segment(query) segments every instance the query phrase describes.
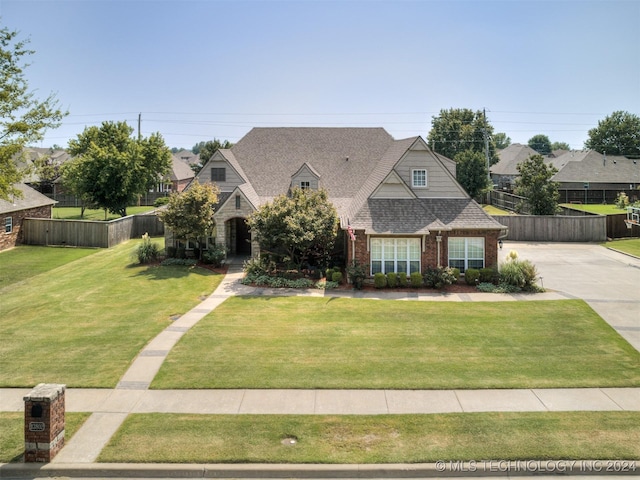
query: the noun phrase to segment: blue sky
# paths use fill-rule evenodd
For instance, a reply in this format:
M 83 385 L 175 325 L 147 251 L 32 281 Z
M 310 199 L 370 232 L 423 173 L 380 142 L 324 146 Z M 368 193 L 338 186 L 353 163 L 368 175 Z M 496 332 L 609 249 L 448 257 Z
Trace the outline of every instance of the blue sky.
M 426 138 L 432 119 L 441 109 L 458 108 L 484 109 L 496 132 L 506 132 L 513 142 L 525 143 L 535 134 L 544 133 L 553 141 L 565 141 L 574 149 L 582 148 L 589 129 L 616 109 L 640 114 L 640 2 L 635 0 L 439 1 L 328 1 L 54 0 L 0 0 L 1 24 L 30 38 L 34 54 L 25 75 L 39 98 L 53 92 L 70 114 L 59 129 L 49 131 L 40 146 L 65 145 L 86 127 L 107 120 L 125 120 L 135 128 L 140 112 L 142 135 L 160 131 L 169 147 L 191 147 L 197 142 L 216 138 L 235 142 L 254 126 L 382 126 L 397 139 L 420 135 Z

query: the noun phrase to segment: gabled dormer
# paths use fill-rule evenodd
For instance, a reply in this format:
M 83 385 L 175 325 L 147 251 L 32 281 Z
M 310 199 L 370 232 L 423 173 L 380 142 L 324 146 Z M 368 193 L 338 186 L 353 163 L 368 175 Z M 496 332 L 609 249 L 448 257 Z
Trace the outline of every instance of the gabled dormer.
M 320 179 L 320 175 L 312 166 L 305 162 L 291 177 L 291 181 L 290 188 L 297 188 L 317 190 L 319 189 Z
M 393 169 L 417 198 L 468 198 L 467 194 L 455 178 L 455 166 L 445 164 L 441 158 L 430 150 L 422 138 L 418 137 L 396 164 Z
M 230 150 L 217 150 L 203 167 L 197 176 L 199 183 L 213 183 L 217 185 L 221 191 L 231 191 L 236 187 L 246 182 L 241 170 L 235 161 L 233 154 Z
M 386 199 L 407 199 L 417 197 L 399 175 L 396 171 L 391 171 L 371 195 L 371 198 Z

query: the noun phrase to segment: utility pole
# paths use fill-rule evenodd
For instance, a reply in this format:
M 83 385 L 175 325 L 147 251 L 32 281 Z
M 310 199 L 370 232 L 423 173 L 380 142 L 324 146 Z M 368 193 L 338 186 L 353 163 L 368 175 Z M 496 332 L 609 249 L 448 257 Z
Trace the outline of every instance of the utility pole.
M 138 120 L 138 140 L 141 140 L 141 113 L 139 113 Z
M 490 184 L 491 184 L 491 178 L 489 168 L 490 170 L 489 144 L 488 131 L 487 133 L 486 122 L 487 122 L 486 115 L 486 111 L 483 107 L 483 114 L 484 120 L 483 133 L 485 148 L 485 153 L 487 169 L 487 173 Z

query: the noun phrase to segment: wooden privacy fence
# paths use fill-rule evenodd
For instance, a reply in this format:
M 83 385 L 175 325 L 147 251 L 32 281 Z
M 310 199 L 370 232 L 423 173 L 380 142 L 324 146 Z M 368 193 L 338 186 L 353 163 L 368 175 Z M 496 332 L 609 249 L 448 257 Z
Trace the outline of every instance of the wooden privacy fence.
M 137 238 L 147 233 L 151 236 L 159 236 L 164 234 L 164 225 L 156 215 L 133 215 L 107 222 L 74 220 L 28 218 L 24 219 L 21 229 L 21 243 L 31 245 L 65 245 L 69 246 L 109 248 L 132 238 Z
M 528 216 L 506 215 L 496 215 L 492 217 L 500 223 L 508 227 L 508 240 L 519 241 L 562 242 L 605 242 L 607 237 L 607 217 L 599 215 L 595 216 Z

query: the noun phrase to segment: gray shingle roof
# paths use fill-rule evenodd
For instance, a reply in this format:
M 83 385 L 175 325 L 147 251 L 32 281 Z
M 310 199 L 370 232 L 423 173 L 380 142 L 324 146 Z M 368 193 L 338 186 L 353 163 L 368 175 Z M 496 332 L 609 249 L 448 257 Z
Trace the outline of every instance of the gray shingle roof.
M 477 203 L 471 199 L 449 199 L 437 198 L 435 199 L 369 199 L 356 215 L 351 220 L 351 224 L 354 229 L 364 229 L 367 234 L 426 234 L 431 231 L 459 229 L 487 229 L 500 230 L 504 228 L 501 224 L 485 213 Z
M 169 177 L 172 181 L 185 180 L 190 179 L 195 177 L 195 174 L 189 165 L 185 160 L 182 160 L 178 154 L 172 154 L 172 163 L 171 170 L 169 173 Z
M 517 144 L 512 144 L 497 153 L 500 160 L 497 163 L 490 167 L 491 174 L 502 175 L 519 175 L 517 168 L 518 164 L 524 161 L 532 155 L 536 155 L 538 153 L 528 146 L 516 143 Z
M 352 197 L 362 186 L 370 172 L 395 140 L 382 128 L 254 128 L 231 149 L 235 157 L 253 186 L 259 197 L 273 197 L 288 191 L 292 175 L 306 162 L 318 173 L 322 180 L 322 186 L 326 188 L 330 197 Z
M 0 214 L 4 214 L 29 209 L 36 208 L 49 205 L 53 205 L 58 202 L 51 199 L 32 188 L 22 183 L 12 185 L 23 194 L 21 198 L 13 197 L 8 200 L 0 199 Z
M 577 182 L 610 183 L 619 183 L 624 185 L 640 183 L 640 160 L 633 160 L 623 156 L 616 156 L 606 155 L 606 162 L 604 155 L 595 151 L 588 151 L 586 152 L 578 152 L 572 157 L 573 152 L 568 153 L 557 158 L 556 161 L 567 161 L 564 165 L 552 179 L 553 181 L 570 183 Z

